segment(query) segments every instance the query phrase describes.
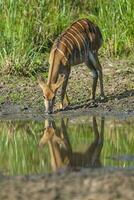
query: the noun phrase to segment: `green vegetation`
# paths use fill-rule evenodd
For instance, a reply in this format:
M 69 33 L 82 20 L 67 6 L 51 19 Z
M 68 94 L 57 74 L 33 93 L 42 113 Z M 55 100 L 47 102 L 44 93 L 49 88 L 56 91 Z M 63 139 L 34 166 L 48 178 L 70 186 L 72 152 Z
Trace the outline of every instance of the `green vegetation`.
M 48 58 L 49 51 L 54 40 L 68 25 L 78 18 L 85 17 L 90 19 L 98 24 L 102 31 L 104 39 L 104 44 L 101 53 L 104 56 L 119 56 L 123 55 L 128 56 L 133 52 L 134 42 L 134 1 L 132 0 L 85 0 L 86 1 L 80 0 L 1 0 L 0 3 L 0 72 L 2 73 L 28 75 L 35 75 L 39 71 L 43 70 L 44 61 Z
M 39 174 L 48 172 L 52 171 L 51 165 L 51 161 L 50 152 L 47 144 L 39 148 L 39 142 L 42 137 L 45 123 L 44 122 L 30 121 L 1 121 L 0 124 L 0 172 L 1 172 L 7 175 L 26 174 Z M 126 121 L 122 120 L 121 121 L 112 119 L 113 120 L 106 120 L 104 124 L 104 137 L 103 146 L 101 152 L 101 158 L 100 158 L 102 166 L 109 167 L 134 167 L 134 162 L 133 158 L 129 160 L 133 154 L 134 150 L 134 133 L 133 135 L 134 126 L 133 119 L 129 118 L 131 119 Z M 78 152 L 81 154 L 75 154 L 75 160 L 78 161 L 78 155 L 82 155 L 81 159 L 85 151 L 88 150 L 95 138 L 95 132 L 93 128 L 93 119 L 88 117 L 80 117 L 68 121 L 67 131 L 68 137 L 74 153 Z M 97 122 L 99 133 L 101 129 L 101 118 L 97 117 Z M 60 130 L 61 121 L 57 119 L 56 124 L 57 130 Z M 128 160 L 119 160 L 117 156 L 125 156 L 126 159 L 128 158 Z M 89 151 L 87 157 L 91 165 L 91 162 L 89 158 L 91 154 Z M 65 124 L 67 120 L 64 119 Z

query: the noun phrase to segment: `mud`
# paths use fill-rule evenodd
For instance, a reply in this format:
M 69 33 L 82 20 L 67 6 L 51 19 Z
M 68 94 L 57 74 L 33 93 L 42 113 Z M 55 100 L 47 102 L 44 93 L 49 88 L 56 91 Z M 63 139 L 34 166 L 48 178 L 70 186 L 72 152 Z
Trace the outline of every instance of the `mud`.
M 87 68 L 83 65 L 72 67 L 72 69 L 67 89 L 71 104 L 66 111 L 62 112 L 67 114 L 73 111 L 72 113 L 77 112 L 87 112 L 90 114 L 100 115 L 104 114 L 115 115 L 123 115 L 121 114 L 134 115 L 134 67 L 133 69 L 134 61 L 118 60 L 102 59 L 101 62 L 103 67 L 104 79 L 104 86 L 106 98 L 105 101 L 101 101 L 99 97 L 99 84 L 97 89 L 96 102 L 94 105 L 91 105 L 90 99 L 91 91 L 92 79 L 91 74 Z M 3 118 L 8 115 L 10 119 L 10 115 L 15 118 L 17 114 L 17 116 L 25 115 L 26 117 L 30 115 L 32 117 L 33 112 L 33 117 L 39 113 L 39 115 L 44 115 L 44 104 L 42 96 L 42 92 L 39 87 L 35 78 L 17 77 L 4 75 L 0 77 L 0 118 Z M 57 94 L 57 105 L 59 100 L 59 94 Z
M 104 199 L 108 200 L 115 199 L 120 199 L 124 200 L 128 199 L 132 200 L 134 196 L 134 170 L 112 170 L 98 169 L 96 170 L 85 170 L 74 172 L 59 172 L 55 174 L 31 176 L 6 177 L 2 175 L 0 177 L 0 199 L 56 199 L 63 199 L 67 200 L 74 199 L 85 199 L 89 200 Z M 133 61 L 120 60 L 100 59 L 103 66 L 105 93 L 107 98 L 103 102 L 99 98 L 99 90 L 97 90 L 97 98 L 96 102 L 93 106 L 90 101 L 91 87 L 92 80 L 91 75 L 85 66 L 75 66 L 72 70 L 67 90 L 70 98 L 71 104 L 67 111 L 59 112 L 55 112 L 54 116 L 58 117 L 62 115 L 77 116 L 82 114 L 95 115 L 114 115 L 124 117 L 134 116 L 134 74 Z M 41 91 L 35 79 L 3 75 L 0 78 L 0 120 L 11 119 L 34 119 L 39 120 L 45 117 L 44 111 L 44 105 Z
M 134 171 L 125 171 L 103 170 L 85 170 L 85 171 L 57 173 L 52 175 L 27 176 L 9 177 L 3 178 L 5 177 L 0 177 L 0 199 L 14 199 L 12 200 L 21 199 L 34 199 L 32 200 L 44 199 L 55 200 L 53 199 L 64 200 L 62 199 L 68 200 L 72 199 L 73 200 L 77 199 L 78 200 L 84 199 L 87 200 L 97 200 L 95 199 L 106 200 L 119 199 L 124 200 L 129 199 L 127 200 L 132 200 L 134 195 Z

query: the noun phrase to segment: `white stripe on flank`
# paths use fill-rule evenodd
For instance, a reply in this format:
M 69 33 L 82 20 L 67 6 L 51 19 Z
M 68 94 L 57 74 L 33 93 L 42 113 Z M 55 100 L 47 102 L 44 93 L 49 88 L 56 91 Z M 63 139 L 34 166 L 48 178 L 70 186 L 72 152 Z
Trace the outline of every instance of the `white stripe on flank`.
M 92 46 L 92 42 L 93 40 L 91 32 L 89 30 L 89 37 L 91 41 L 91 48 Z M 93 27 L 91 23 L 90 27 L 95 35 L 96 31 L 96 30 L 94 26 Z M 86 26 L 87 24 L 89 28 L 89 25 L 86 21 L 82 20 L 84 24 L 85 22 Z
M 80 34 L 80 35 L 85 42 L 83 34 L 86 34 L 82 31 L 81 33 L 76 27 L 72 26 L 71 29 L 74 29 L 77 33 L 75 34 Z
M 77 21 L 76 23 L 80 25 L 85 32 L 84 26 L 83 28 L 82 24 Z
M 64 39 L 66 39 L 66 40 L 70 45 L 72 49 L 72 51 L 70 55 L 72 56 L 69 57 L 69 61 L 67 61 L 71 64 L 73 64 L 76 60 L 76 56 L 74 52 L 75 48 L 73 38 L 72 40 L 69 36 L 65 35 L 64 34 Z M 67 33 L 68 33 L 68 32 L 67 31 Z
M 84 36 L 82 35 L 83 34 L 79 32 L 76 28 L 72 26 L 70 30 L 74 32 L 79 38 L 81 40 L 83 47 L 84 45 L 84 51 L 86 55 L 86 45 Z
M 72 38 L 70 38 L 66 35 L 64 35 L 64 39 L 66 39 L 66 40 L 69 44 L 71 47 L 72 50 L 73 48 L 73 41 L 70 39 Z M 69 42 L 69 40 L 70 40 L 70 41 Z
M 68 60 L 65 55 L 60 49 L 56 48 L 65 58 L 66 61 L 68 61 Z
M 58 50 L 64 57 L 67 62 L 68 60 L 65 55 L 61 50 L 56 47 L 57 48 L 52 49 L 52 52 L 56 50 Z
M 76 42 L 78 46 L 80 57 L 81 62 L 82 60 L 81 48 L 80 45 L 78 41 L 74 35 L 72 33 L 68 32 L 68 34 L 69 34 L 73 37 Z
M 62 44 L 66 47 L 70 54 L 71 54 L 71 52 L 70 48 L 68 48 L 66 44 L 62 41 L 59 42 Z
M 77 39 L 72 33 L 68 32 L 66 32 L 72 36 L 78 45 L 79 51 L 81 49 L 80 45 Z

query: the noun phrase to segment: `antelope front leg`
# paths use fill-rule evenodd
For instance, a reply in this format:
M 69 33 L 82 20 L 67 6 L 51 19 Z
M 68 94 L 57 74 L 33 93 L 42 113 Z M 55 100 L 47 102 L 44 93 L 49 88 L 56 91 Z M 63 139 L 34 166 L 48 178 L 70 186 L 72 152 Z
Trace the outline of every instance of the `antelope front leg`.
M 66 90 L 68 80 L 64 80 L 66 81 L 64 82 L 61 90 L 61 100 L 60 109 L 65 109 L 70 103 Z
M 62 86 L 61 91 L 61 100 L 60 109 L 65 109 L 70 103 L 66 90 L 67 85 L 70 72 L 70 67 L 68 66 L 66 66 L 66 71 L 64 67 L 64 69 L 65 79 Z

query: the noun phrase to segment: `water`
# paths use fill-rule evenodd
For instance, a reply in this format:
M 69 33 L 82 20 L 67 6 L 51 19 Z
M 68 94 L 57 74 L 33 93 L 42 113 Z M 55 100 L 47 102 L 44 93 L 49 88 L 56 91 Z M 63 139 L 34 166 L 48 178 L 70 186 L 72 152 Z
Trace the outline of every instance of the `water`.
M 92 168 L 104 167 L 107 168 L 134 168 L 134 118 L 123 119 L 99 117 L 83 116 L 72 118 L 48 119 L 41 121 L 22 121 L 18 120 L 14 121 L 0 121 L 0 173 L 7 175 L 38 174 L 67 169 Z

